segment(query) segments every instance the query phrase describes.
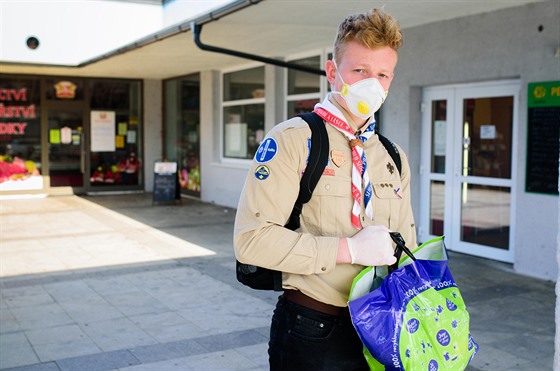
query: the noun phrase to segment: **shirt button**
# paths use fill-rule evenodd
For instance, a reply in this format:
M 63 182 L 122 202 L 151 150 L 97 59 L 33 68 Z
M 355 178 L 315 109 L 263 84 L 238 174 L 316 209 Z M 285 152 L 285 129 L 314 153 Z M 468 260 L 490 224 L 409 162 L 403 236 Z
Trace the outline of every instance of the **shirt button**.
M 254 215 L 257 217 L 260 217 L 260 212 L 258 212 Z
M 330 188 L 330 184 L 326 184 L 325 187 L 326 190 L 329 190 Z
M 322 267 L 321 269 L 322 271 L 326 271 L 328 269 L 326 267 Z

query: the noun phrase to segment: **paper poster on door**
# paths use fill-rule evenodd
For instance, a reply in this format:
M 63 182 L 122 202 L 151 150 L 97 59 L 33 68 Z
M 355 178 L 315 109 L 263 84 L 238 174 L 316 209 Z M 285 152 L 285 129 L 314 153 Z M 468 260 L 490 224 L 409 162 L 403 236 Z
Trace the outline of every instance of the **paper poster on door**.
M 115 144 L 116 148 L 124 148 L 124 144 L 125 140 L 124 139 L 125 137 L 121 135 L 117 135 L 115 138 Z
M 115 141 L 115 132 L 116 128 L 115 111 L 91 111 L 91 152 L 114 152 L 116 148 Z
M 496 139 L 496 126 L 494 125 L 481 125 L 480 128 L 480 138 L 483 139 L 491 140 Z
M 60 129 L 60 140 L 62 144 L 68 144 L 72 143 L 72 129 L 68 127 L 64 127 Z
M 136 131 L 131 130 L 127 132 L 126 138 L 127 140 L 125 141 L 129 144 L 133 144 L 136 143 Z
M 120 122 L 118 125 L 118 135 L 125 136 L 127 133 L 128 126 L 126 122 Z
M 49 142 L 52 144 L 60 144 L 61 140 L 60 130 L 58 129 L 50 129 L 49 132 Z

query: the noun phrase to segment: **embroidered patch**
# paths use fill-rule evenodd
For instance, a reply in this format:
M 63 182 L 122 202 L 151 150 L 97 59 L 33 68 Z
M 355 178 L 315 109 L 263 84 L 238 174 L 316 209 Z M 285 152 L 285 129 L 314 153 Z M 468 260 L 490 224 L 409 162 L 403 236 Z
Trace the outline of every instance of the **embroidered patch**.
M 277 152 L 277 142 L 272 138 L 266 138 L 260 145 L 255 155 L 255 161 L 258 163 L 267 163 L 273 159 Z
M 254 174 L 255 174 L 255 177 L 259 180 L 264 180 L 268 178 L 270 174 L 269 168 L 268 167 L 264 165 L 261 165 L 257 167 Z

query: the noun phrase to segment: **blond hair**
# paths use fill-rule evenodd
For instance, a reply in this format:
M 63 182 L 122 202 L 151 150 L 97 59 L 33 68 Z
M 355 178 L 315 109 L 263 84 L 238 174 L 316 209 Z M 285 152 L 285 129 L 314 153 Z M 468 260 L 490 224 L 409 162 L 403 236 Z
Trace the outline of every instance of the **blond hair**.
M 346 45 L 350 42 L 356 42 L 368 48 L 372 49 L 380 47 L 388 46 L 395 50 L 402 46 L 402 34 L 397 20 L 382 9 L 375 8 L 366 13 L 353 14 L 347 17 L 339 26 L 334 45 L 334 57 L 338 64 L 341 59 Z

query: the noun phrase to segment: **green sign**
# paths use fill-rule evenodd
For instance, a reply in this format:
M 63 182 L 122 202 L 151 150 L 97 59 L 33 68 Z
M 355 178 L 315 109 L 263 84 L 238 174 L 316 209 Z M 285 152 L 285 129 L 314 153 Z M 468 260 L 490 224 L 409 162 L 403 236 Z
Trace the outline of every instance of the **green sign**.
M 560 81 L 554 81 L 552 82 L 544 82 L 532 83 L 528 84 L 528 108 L 537 107 L 560 107 Z
M 560 116 L 560 80 L 550 82 L 528 83 L 527 161 L 526 174 L 526 191 L 530 192 L 554 195 L 558 195 L 559 159 L 559 138 Z

